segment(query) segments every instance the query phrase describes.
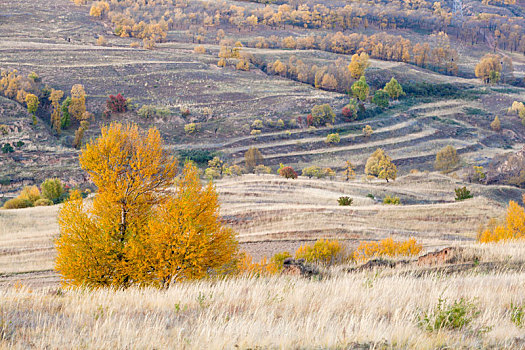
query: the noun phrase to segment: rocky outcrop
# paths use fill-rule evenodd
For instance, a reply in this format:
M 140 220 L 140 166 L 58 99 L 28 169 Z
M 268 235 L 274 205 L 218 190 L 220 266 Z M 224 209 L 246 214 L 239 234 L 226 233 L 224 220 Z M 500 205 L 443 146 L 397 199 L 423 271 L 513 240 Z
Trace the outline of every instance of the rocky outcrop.
M 418 258 L 417 265 L 422 266 L 427 266 L 447 264 L 454 263 L 459 260 L 459 258 L 462 248 L 456 247 L 448 247 L 437 251 L 428 253 Z
M 499 156 L 494 159 L 487 168 L 486 175 L 487 176 L 486 181 L 489 184 L 496 184 L 494 183 L 517 185 L 521 187 L 525 186 L 525 145 L 521 150 L 517 152 Z
M 282 274 L 285 275 L 309 277 L 315 276 L 320 274 L 318 268 L 313 265 L 306 264 L 304 259 L 300 259 L 296 260 L 292 258 L 286 258 L 283 263 Z

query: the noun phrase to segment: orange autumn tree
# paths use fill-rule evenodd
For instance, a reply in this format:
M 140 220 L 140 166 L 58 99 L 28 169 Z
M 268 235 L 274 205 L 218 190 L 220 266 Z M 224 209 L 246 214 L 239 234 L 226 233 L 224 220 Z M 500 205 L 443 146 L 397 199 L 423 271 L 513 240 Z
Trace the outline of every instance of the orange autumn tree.
M 159 132 L 154 128 L 142 133 L 136 125 L 124 125 L 114 123 L 101 130 L 101 136 L 86 145 L 80 154 L 80 163 L 98 189 L 92 203 L 85 202 L 78 193 L 73 193 L 59 213 L 60 234 L 56 242 L 57 253 L 56 268 L 66 284 L 78 285 L 126 287 L 134 284 L 167 287 L 172 283 L 186 279 L 200 278 L 232 267 L 236 256 L 237 246 L 234 234 L 230 229 L 222 225 L 218 213 L 218 197 L 211 184 L 202 189 L 195 166 L 187 163 L 181 175 L 177 178 L 177 160 L 164 150 Z
M 525 209 L 516 202 L 510 200 L 505 218 L 502 222 L 498 222 L 496 219 L 491 219 L 488 224 L 486 229 L 481 230 L 478 235 L 478 242 L 484 243 L 513 240 L 521 240 L 525 239 Z M 523 199 L 525 200 L 525 194 Z

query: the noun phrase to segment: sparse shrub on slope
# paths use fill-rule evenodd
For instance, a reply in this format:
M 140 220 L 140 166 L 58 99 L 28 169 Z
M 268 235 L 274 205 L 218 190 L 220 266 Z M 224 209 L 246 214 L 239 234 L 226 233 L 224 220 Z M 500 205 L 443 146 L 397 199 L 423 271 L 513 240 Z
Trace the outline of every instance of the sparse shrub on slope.
M 347 196 L 342 196 L 338 198 L 338 204 L 341 206 L 351 206 L 353 202 L 353 199 Z
M 468 199 L 473 198 L 473 196 L 469 190 L 464 186 L 465 187 L 456 188 L 455 191 L 455 200 L 458 201 L 462 201 Z
M 110 94 L 106 102 L 106 108 L 112 112 L 115 113 L 122 113 L 127 111 L 127 100 L 120 94 L 122 93 L 119 93 L 115 96 Z
M 383 204 L 392 205 L 400 205 L 401 203 L 401 202 L 399 198 L 400 197 L 394 196 L 387 195 L 383 200 Z
M 325 143 L 330 144 L 336 144 L 340 142 L 340 137 L 338 133 L 331 133 L 333 134 L 328 134 L 325 140 Z

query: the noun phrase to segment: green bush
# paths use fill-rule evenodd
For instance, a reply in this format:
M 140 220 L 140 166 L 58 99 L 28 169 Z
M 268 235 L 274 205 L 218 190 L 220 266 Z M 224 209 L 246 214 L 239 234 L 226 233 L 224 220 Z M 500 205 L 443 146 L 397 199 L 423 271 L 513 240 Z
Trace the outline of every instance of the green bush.
M 383 204 L 392 205 L 400 205 L 401 203 L 400 199 L 399 197 L 387 195 L 384 199 L 383 202 Z
M 64 186 L 61 180 L 57 178 L 49 178 L 44 181 L 41 185 L 41 194 L 44 199 L 50 200 L 55 204 L 62 202 L 64 198 L 65 192 Z
M 192 134 L 196 133 L 199 129 L 200 128 L 200 124 L 198 123 L 189 123 L 184 126 L 184 131 L 185 129 L 186 134 Z
M 312 125 L 315 126 L 321 126 L 326 124 L 327 123 L 331 123 L 333 124 L 335 120 L 335 114 L 329 104 L 324 104 L 322 105 L 317 105 L 313 107 L 311 111 L 312 121 Z
M 511 320 L 517 327 L 522 328 L 525 323 L 525 307 L 522 305 L 515 305 L 511 302 L 510 310 L 510 314 Z
M 40 206 L 50 206 L 54 204 L 55 203 L 51 200 L 46 198 L 40 198 L 34 202 L 34 205 L 35 207 Z
M 373 194 L 369 193 L 365 196 L 373 200 L 375 200 L 375 196 Z
M 325 143 L 334 144 L 336 144 L 340 142 L 340 137 L 338 133 L 331 133 L 333 134 L 328 134 L 326 138 Z
M 455 301 L 451 304 L 447 304 L 446 299 L 440 298 L 437 305 L 432 309 L 418 316 L 418 325 L 420 328 L 429 332 L 439 331 L 443 329 L 454 330 L 461 330 L 467 328 L 475 319 L 479 317 L 480 312 L 474 303 L 463 298 Z
M 338 198 L 338 204 L 341 206 L 348 206 L 352 205 L 353 201 L 353 199 L 347 196 L 342 196 Z
M 469 190 L 464 186 L 464 187 L 455 189 L 455 200 L 458 201 L 462 201 L 471 198 L 473 198 L 473 196 Z
M 3 209 L 19 209 L 23 208 L 32 207 L 33 205 L 31 201 L 27 199 L 17 198 L 13 198 L 4 203 Z
M 61 106 L 62 115 L 60 125 L 61 123 L 61 129 L 66 129 L 70 124 L 71 119 L 69 111 L 69 107 L 71 103 L 71 97 L 67 97 L 63 102 Z
M 10 143 L 5 143 L 1 148 L 2 153 L 7 154 L 5 153 L 10 153 L 14 152 L 14 150 Z
M 207 165 L 209 161 L 213 159 L 218 154 L 208 150 L 178 150 L 179 158 L 180 162 L 188 161 L 192 161 L 200 165 Z
M 164 117 L 169 115 L 170 114 L 170 110 L 164 107 L 160 108 L 153 105 L 143 105 L 137 112 L 139 116 L 146 119 L 156 117 Z

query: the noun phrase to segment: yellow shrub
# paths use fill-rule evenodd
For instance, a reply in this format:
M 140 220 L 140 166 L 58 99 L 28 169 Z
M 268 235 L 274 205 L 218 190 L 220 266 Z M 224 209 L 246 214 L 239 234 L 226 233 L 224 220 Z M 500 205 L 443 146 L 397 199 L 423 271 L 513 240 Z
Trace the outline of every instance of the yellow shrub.
M 354 252 L 353 258 L 358 261 L 365 261 L 369 259 L 386 256 L 390 257 L 405 256 L 414 256 L 419 254 L 422 249 L 422 245 L 418 243 L 413 237 L 405 241 L 394 241 L 391 237 L 377 242 L 361 242 Z
M 19 199 L 23 200 L 27 200 L 33 203 L 42 197 L 40 191 L 37 186 L 26 186 L 21 192 L 18 197 Z
M 507 209 L 507 213 L 505 218 L 505 222 L 499 224 L 494 220 L 490 220 L 488 227 L 479 234 L 478 241 L 482 243 L 496 242 L 504 240 L 508 240 L 525 239 L 525 209 L 513 201 L 510 201 Z
M 308 262 L 312 262 L 319 263 L 327 265 L 342 262 L 345 258 L 345 250 L 343 245 L 339 242 L 335 240 L 326 240 L 322 239 L 317 241 L 312 245 L 307 244 L 300 246 L 297 250 L 295 254 L 295 259 L 304 259 Z

